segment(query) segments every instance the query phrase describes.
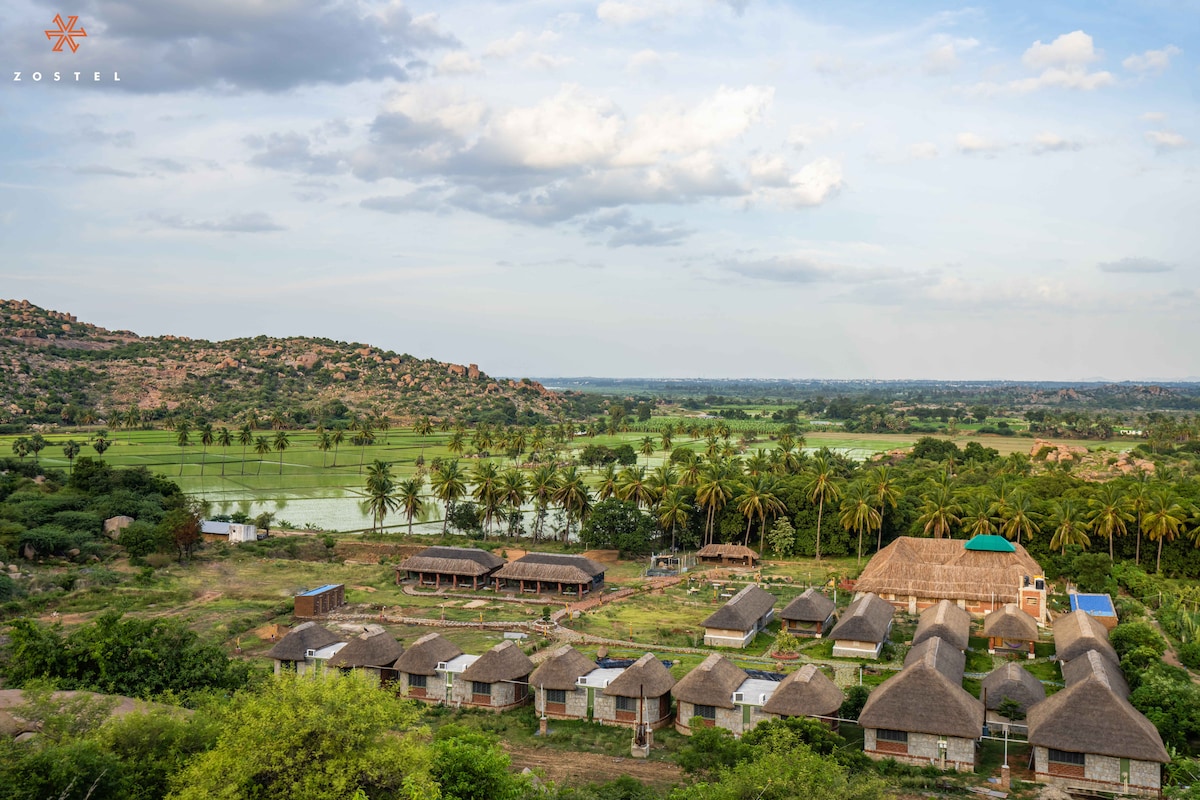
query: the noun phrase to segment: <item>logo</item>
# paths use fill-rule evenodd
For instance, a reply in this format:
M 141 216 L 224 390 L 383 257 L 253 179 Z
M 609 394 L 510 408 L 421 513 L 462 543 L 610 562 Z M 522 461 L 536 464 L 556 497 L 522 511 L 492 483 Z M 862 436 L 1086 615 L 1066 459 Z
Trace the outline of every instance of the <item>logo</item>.
M 74 15 L 68 16 L 68 21 L 65 25 L 61 15 L 57 13 L 53 21 L 58 28 L 44 31 L 48 40 L 56 40 L 52 50 L 56 52 L 62 52 L 64 43 L 68 45 L 73 53 L 78 50 L 79 44 L 75 41 L 76 37 L 82 38 L 87 36 L 86 31 L 81 27 L 77 29 L 78 16 Z

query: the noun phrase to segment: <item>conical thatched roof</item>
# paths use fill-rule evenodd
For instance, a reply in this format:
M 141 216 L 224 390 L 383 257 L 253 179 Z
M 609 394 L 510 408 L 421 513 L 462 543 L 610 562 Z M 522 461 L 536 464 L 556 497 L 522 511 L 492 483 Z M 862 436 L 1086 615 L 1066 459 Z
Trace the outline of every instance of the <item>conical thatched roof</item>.
M 841 615 L 839 621 L 830 632 L 829 638 L 836 640 L 846 640 L 878 643 L 886 639 L 895 610 L 891 604 L 872 593 L 866 593 L 854 600 Z
M 375 668 L 389 668 L 399 658 L 403 651 L 401 644 L 387 631 L 364 633 L 354 638 L 333 657 L 328 661 L 329 667 L 348 668 L 368 667 Z
M 1128 699 L 1130 693 L 1128 685 L 1122 671 L 1118 665 L 1095 650 L 1089 650 L 1082 655 L 1061 665 L 1064 681 L 1068 687 L 1087 679 L 1095 677 L 1121 697 Z
M 438 633 L 430 633 L 419 638 L 408 647 L 394 663 L 393 668 L 406 674 L 432 676 L 436 673 L 436 667 L 439 662 L 446 662 L 464 653 L 458 646 Z
M 595 663 L 569 645 L 565 645 L 556 650 L 534 670 L 529 679 L 530 686 L 555 690 L 571 690 L 575 688 L 577 679 L 598 668 Z
M 776 600 L 774 596 L 751 583 L 738 592 L 723 606 L 707 618 L 702 624 L 706 628 L 712 628 L 730 630 L 748 630 L 754 626 L 758 620 L 772 608 Z
M 1098 678 L 1090 677 L 1051 696 L 1031 708 L 1027 718 L 1029 742 L 1034 745 L 1078 753 L 1091 753 L 1117 758 L 1127 758 L 1162 763 L 1168 762 L 1169 758 L 1159 734 L 1152 723 L 1126 700 L 1115 693 Z
M 462 672 L 462 679 L 486 683 L 494 683 L 506 681 L 523 681 L 534 671 L 534 664 L 511 639 L 496 645 Z
M 809 664 L 784 678 L 761 709 L 765 712 L 787 717 L 814 716 L 826 717 L 835 715 L 844 700 L 842 691 L 815 664 Z
M 965 669 L 965 653 L 939 637 L 930 637 L 910 649 L 905 658 L 903 666 L 907 667 L 919 663 L 926 663 L 957 683 L 961 683 Z
M 779 613 L 780 619 L 804 622 L 824 622 L 833 612 L 835 607 L 832 600 L 815 588 L 811 587 L 793 600 Z
M 920 661 L 907 667 L 872 691 L 859 717 L 859 723 L 863 728 L 888 729 L 978 739 L 982 734 L 984 711 L 982 703 L 963 689 L 960 682 L 947 677 L 926 661 Z
M 1082 610 L 1078 610 L 1055 619 L 1052 625 L 1057 660 L 1065 662 L 1074 660 L 1089 650 L 1095 650 L 1119 665 L 1119 659 L 1108 639 L 1108 632 L 1099 622 Z
M 673 696 L 678 700 L 695 704 L 716 706 L 729 709 L 733 708 L 732 694 L 749 677 L 745 672 L 723 657 L 717 654 L 712 654 L 676 684 L 672 692 Z
M 1027 713 L 1030 707 L 1045 699 L 1046 693 L 1043 684 L 1025 669 L 1014 661 L 994 670 L 982 680 L 981 691 L 987 710 L 997 710 L 1004 700 L 1010 699 L 1018 703 L 1022 712 Z
M 637 697 L 643 696 L 648 697 L 660 697 L 670 691 L 676 684 L 675 679 L 659 659 L 652 653 L 646 653 L 626 669 L 603 689 L 603 693 L 608 696 Z
M 912 596 L 934 599 L 1015 602 L 1025 577 L 1043 574 L 1041 568 L 1021 545 L 1014 545 L 1014 552 L 998 552 L 967 549 L 963 540 L 899 537 L 872 558 L 856 583 L 857 590 L 906 597 Z
M 426 549 L 400 563 L 395 569 L 407 571 L 444 574 L 474 577 L 487 575 L 504 564 L 504 560 L 490 552 L 476 548 L 433 546 Z
M 345 641 L 345 638 L 332 632 L 312 621 L 308 621 L 296 626 L 280 640 L 266 653 L 266 657 L 277 660 L 297 662 L 304 661 L 308 650 L 317 650 L 338 642 Z
M 1037 641 L 1039 637 L 1037 620 L 1014 603 L 1009 603 L 1004 605 L 1002 609 L 989 613 L 984 617 L 983 632 L 984 637 L 1013 641 Z
M 580 555 L 537 553 L 528 553 L 527 555 L 506 564 L 494 573 L 495 578 L 510 580 L 540 581 L 548 583 L 581 584 L 591 583 L 593 579 L 606 571 L 603 565 L 593 560 Z
M 948 600 L 943 600 L 921 612 L 919 623 L 911 644 L 916 645 L 932 637 L 938 637 L 960 650 L 965 650 L 968 645 L 972 619 L 970 613 Z

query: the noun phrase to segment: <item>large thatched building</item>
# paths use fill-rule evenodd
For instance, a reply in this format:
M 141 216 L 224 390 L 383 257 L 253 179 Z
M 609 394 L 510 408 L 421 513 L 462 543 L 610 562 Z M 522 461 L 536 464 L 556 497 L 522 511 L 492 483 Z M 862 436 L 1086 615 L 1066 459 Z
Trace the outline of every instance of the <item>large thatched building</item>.
M 972 623 L 972 617 L 967 611 L 948 600 L 942 600 L 922 611 L 912 642 L 914 646 L 928 639 L 937 637 L 962 651 L 967 649 Z
M 499 711 L 521 705 L 529 700 L 529 677 L 535 666 L 513 640 L 507 640 L 497 645 L 477 659 L 461 673 L 461 680 L 456 681 L 451 689 L 454 704 Z
M 709 544 L 697 551 L 696 558 L 700 563 L 730 566 L 753 567 L 759 562 L 759 555 L 753 550 L 746 546 L 733 544 Z
M 779 614 L 781 622 L 781 630 L 795 636 L 821 638 L 823 634 L 827 633 L 832 625 L 835 608 L 833 601 L 817 589 L 810 587 L 788 604 Z
M 537 553 L 530 553 L 500 567 L 492 576 L 497 592 L 505 589 L 536 593 L 551 592 L 579 596 L 603 589 L 606 568 L 598 562 L 580 555 Z
M 988 654 L 1025 654 L 1028 659 L 1035 658 L 1035 646 L 1039 638 L 1039 629 L 1036 620 L 1014 603 L 1008 603 L 999 610 L 988 613 L 984 618 L 983 634 L 988 640 Z
M 977 617 L 1006 604 L 1020 602 L 1021 591 L 1028 582 L 1031 592 L 1025 602 L 1042 600 L 1045 593 L 1035 589 L 1035 578 L 1041 575 L 1041 569 L 1023 547 L 996 536 L 979 536 L 967 541 L 950 539 L 898 538 L 872 558 L 855 585 L 857 591 L 875 593 L 902 610 L 914 615 L 943 599 L 952 601 Z
M 296 626 L 266 653 L 266 657 L 274 660 L 274 671 L 277 676 L 284 671 L 294 671 L 300 675 L 312 671 L 322 671 L 325 664 L 347 644 L 345 638 L 332 632 L 312 621 L 308 621 Z
M 1108 639 L 1108 631 L 1102 624 L 1082 610 L 1078 610 L 1055 619 L 1052 628 L 1054 639 L 1056 658 L 1061 662 L 1068 662 L 1080 657 L 1090 650 L 1096 651 L 1117 665 L 1120 660 Z
M 761 708 L 764 713 L 780 718 L 797 717 L 814 717 L 820 719 L 836 731 L 837 727 L 836 715 L 844 700 L 843 691 L 815 664 L 807 664 L 781 681 Z
M 389 684 L 394 681 L 396 675 L 393 665 L 403 652 L 403 647 L 391 634 L 384 630 L 365 631 L 343 647 L 328 662 L 329 667 L 347 671 L 357 669 L 379 678 L 382 683 Z
M 1007 701 L 1011 701 L 1019 719 L 1023 719 L 1031 707 L 1045 699 L 1046 695 L 1045 688 L 1041 682 L 1025 669 L 1015 662 L 1010 662 L 988 673 L 981 683 L 981 696 L 985 706 L 989 726 L 998 726 L 1000 730 L 1015 724 L 1024 730 L 1024 723 L 1009 719 L 999 713 L 1003 704 Z
M 878 659 L 891 631 L 895 609 L 891 604 L 872 593 L 865 593 L 855 599 L 841 615 L 839 621 L 830 632 L 829 637 L 834 640 L 832 654 L 838 657 Z
M 403 696 L 433 703 L 444 703 L 448 699 L 451 684 L 450 675 L 445 669 L 445 664 L 463 655 L 463 651 L 456 645 L 438 633 L 430 633 L 419 638 L 409 646 L 393 664 L 398 692 Z
M 1120 672 L 1108 658 L 1093 650 L 1071 661 L 1064 669 L 1066 688 L 1032 707 L 1028 715 L 1028 738 L 1033 751 L 1034 777 L 1038 782 L 1055 784 L 1070 792 L 1082 794 L 1131 794 L 1158 797 L 1161 791 L 1161 765 L 1169 761 L 1169 756 L 1154 725 L 1125 699 L 1128 691 L 1123 681 L 1113 680 Z
M 901 762 L 921 766 L 930 765 L 958 771 L 973 771 L 976 759 L 976 743 L 981 738 L 984 719 L 983 704 L 962 688 L 964 653 L 935 637 L 913 649 L 904 669 L 872 691 L 859 717 L 859 725 L 864 729 L 864 752 L 876 760 L 891 758 Z
M 738 592 L 723 606 L 707 618 L 702 624 L 705 629 L 704 645 L 743 648 L 761 631 L 765 629 L 773 617 L 773 606 L 777 598 L 751 583 Z
M 487 586 L 492 575 L 505 563 L 503 559 L 490 552 L 476 548 L 433 546 L 423 550 L 395 567 L 395 578 L 397 585 L 405 578 L 416 581 L 419 585 L 439 588 L 444 585 L 453 589 L 469 587 L 475 589 Z

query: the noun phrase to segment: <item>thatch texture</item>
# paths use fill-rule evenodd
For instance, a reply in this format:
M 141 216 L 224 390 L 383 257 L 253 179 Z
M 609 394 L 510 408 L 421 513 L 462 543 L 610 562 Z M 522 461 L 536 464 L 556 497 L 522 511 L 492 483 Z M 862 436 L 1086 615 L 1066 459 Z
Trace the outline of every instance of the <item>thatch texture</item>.
M 603 690 L 604 695 L 627 697 L 660 697 L 670 691 L 676 684 L 675 679 L 659 659 L 652 653 L 646 653 L 626 669 Z
M 967 550 L 963 540 L 899 537 L 872 558 L 856 583 L 856 590 L 905 598 L 910 597 L 953 600 L 1015 602 L 1025 577 L 1042 574 L 1042 570 L 1021 545 L 1015 545 L 1015 553 Z
M 825 622 L 833 612 L 835 607 L 832 600 L 815 588 L 810 587 L 799 596 L 792 600 L 779 614 L 781 619 L 816 623 Z
M 1122 671 L 1118 665 L 1095 650 L 1089 650 L 1082 655 L 1061 665 L 1065 685 L 1069 687 L 1091 678 L 1097 679 L 1122 698 L 1128 699 L 1130 691 Z
M 476 548 L 433 546 L 426 549 L 400 563 L 396 570 L 434 574 L 433 573 L 471 577 L 487 576 L 505 563 L 503 559 L 487 551 Z
M 366 632 L 354 638 L 333 657 L 328 662 L 329 667 L 344 668 L 354 668 L 365 667 L 389 669 L 402 654 L 404 648 L 388 631 Z
M 556 650 L 534 670 L 529 679 L 530 686 L 553 690 L 574 690 L 578 678 L 598 668 L 595 663 L 569 645 L 565 645 Z
M 1119 659 L 1108 639 L 1108 633 L 1104 626 L 1081 609 L 1057 618 L 1052 625 L 1057 660 L 1064 662 L 1072 661 L 1090 650 L 1094 650 L 1119 665 Z
M 393 668 L 400 672 L 413 675 L 432 676 L 436 674 L 437 663 L 448 661 L 464 653 L 456 644 L 437 633 L 430 633 L 419 638 L 408 647 L 394 663 Z
M 907 667 L 872 691 L 859 717 L 859 725 L 865 728 L 888 729 L 974 739 L 980 738 L 984 721 L 984 711 L 982 703 L 962 688 L 961 682 L 946 676 L 927 661 L 922 660 Z
M 961 683 L 964 676 L 966 658 L 965 653 L 961 650 L 938 637 L 929 637 L 919 644 L 911 647 L 904 660 L 905 667 L 920 663 L 924 663 L 936 669 L 944 675 L 957 683 Z
M 301 662 L 306 660 L 306 651 L 317 650 L 338 642 L 343 642 L 345 639 L 310 620 L 295 627 L 281 639 L 266 653 L 266 657 L 281 661 Z
M 1032 745 L 1079 753 L 1091 753 L 1117 758 L 1127 758 L 1167 764 L 1169 758 L 1159 734 L 1152 723 L 1128 702 L 1094 676 L 1081 681 L 1049 697 L 1031 708 L 1027 718 L 1029 740 Z
M 694 704 L 707 705 L 729 709 L 734 707 L 732 699 L 733 693 L 749 677 L 745 672 L 723 657 L 713 653 L 676 684 L 672 693 L 677 700 Z
M 831 717 L 835 715 L 844 700 L 842 690 L 814 664 L 808 664 L 785 678 L 778 686 L 762 708 L 763 712 L 790 717 L 813 716 Z
M 981 683 L 981 692 L 988 710 L 997 710 L 1006 699 L 1010 699 L 1018 703 L 1022 713 L 1028 713 L 1029 708 L 1045 699 L 1046 693 L 1043 684 L 1025 669 L 1015 662 L 1011 662 L 988 673 Z
M 1039 637 L 1037 620 L 1014 603 L 1007 603 L 1003 608 L 989 613 L 984 617 L 983 628 L 983 636 L 990 638 L 995 638 L 1010 641 L 1037 641 Z
M 702 623 L 705 628 L 746 631 L 755 627 L 758 620 L 771 610 L 776 600 L 774 596 L 751 583 L 738 592 L 723 606 L 711 615 Z
M 696 556 L 702 560 L 710 559 L 733 560 L 739 561 L 746 560 L 751 564 L 759 560 L 759 554 L 750 548 L 742 545 L 730 544 L 709 544 L 697 551 Z
M 961 650 L 966 650 L 968 643 L 972 621 L 970 613 L 948 600 L 942 600 L 922 612 L 912 642 L 914 646 L 930 638 L 936 637 Z
M 596 561 L 577 555 L 537 553 L 530 553 L 503 566 L 493 574 L 494 578 L 510 580 L 540 581 L 545 583 L 586 584 L 605 572 L 605 567 Z
M 463 671 L 462 679 L 486 683 L 495 683 L 505 681 L 525 680 L 534 670 L 534 665 L 519 647 L 512 640 L 507 640 L 495 646 Z
M 891 604 L 872 593 L 867 593 L 860 596 L 849 605 L 829 634 L 829 639 L 879 643 L 887 638 L 895 609 Z

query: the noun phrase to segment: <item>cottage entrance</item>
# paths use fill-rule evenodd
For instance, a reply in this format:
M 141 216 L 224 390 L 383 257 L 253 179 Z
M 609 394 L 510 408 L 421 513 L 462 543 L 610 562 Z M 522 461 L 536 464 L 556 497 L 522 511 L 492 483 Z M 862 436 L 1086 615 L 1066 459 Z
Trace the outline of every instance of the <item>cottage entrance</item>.
M 589 722 L 593 720 L 594 712 L 595 691 L 594 687 L 588 687 L 586 690 L 586 718 Z

